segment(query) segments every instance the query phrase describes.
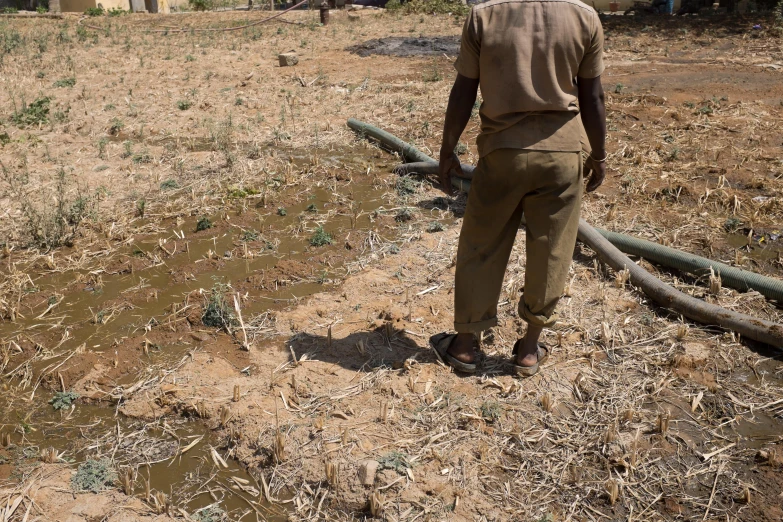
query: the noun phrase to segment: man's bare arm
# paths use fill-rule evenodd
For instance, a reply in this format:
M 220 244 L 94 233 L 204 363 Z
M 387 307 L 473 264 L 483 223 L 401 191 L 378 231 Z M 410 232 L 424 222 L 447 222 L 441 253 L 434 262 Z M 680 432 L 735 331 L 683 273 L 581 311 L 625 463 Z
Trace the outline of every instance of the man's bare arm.
M 578 96 L 582 121 L 592 149 L 591 157 L 594 161 L 588 161 L 592 174 L 586 188 L 588 192 L 596 190 L 604 181 L 607 166 L 603 160 L 606 158 L 606 147 L 605 143 L 606 131 L 605 98 L 600 76 L 592 79 L 584 78 L 577 78 Z
M 451 181 L 451 171 L 455 170 L 461 174 L 460 162 L 454 150 L 471 117 L 471 113 L 477 97 L 479 80 L 466 77 L 458 74 L 451 91 L 445 118 L 442 144 L 439 157 L 439 176 L 442 188 L 450 196 L 452 192 Z

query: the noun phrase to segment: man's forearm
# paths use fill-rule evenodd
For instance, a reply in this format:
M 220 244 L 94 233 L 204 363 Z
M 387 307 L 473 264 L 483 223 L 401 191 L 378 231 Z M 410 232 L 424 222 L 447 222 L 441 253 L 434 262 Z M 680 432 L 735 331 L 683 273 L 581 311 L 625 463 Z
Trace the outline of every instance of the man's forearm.
M 592 157 L 599 160 L 606 157 L 606 148 L 605 144 L 606 132 L 605 99 L 604 92 L 599 78 L 588 80 L 578 79 L 579 85 L 579 98 L 581 118 L 592 150 Z
M 478 85 L 478 80 L 468 78 L 458 75 L 450 94 L 445 119 L 442 144 L 441 149 L 441 154 L 449 154 L 453 152 L 459 141 L 461 135 L 465 129 L 470 119 L 473 107 L 476 101 Z

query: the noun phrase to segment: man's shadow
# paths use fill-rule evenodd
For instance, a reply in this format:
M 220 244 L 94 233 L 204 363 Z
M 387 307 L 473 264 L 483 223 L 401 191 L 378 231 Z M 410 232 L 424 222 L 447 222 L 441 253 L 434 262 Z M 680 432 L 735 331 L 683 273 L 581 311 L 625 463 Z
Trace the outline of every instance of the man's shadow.
M 368 330 L 356 331 L 343 338 L 339 338 L 303 332 L 295 334 L 286 341 L 291 361 L 315 360 L 339 366 L 350 371 L 370 372 L 383 368 L 394 370 L 403 370 L 415 364 L 442 365 L 449 368 L 430 346 L 428 336 L 423 336 L 395 326 L 393 320 Z M 475 375 L 484 376 L 494 376 L 512 373 L 510 362 L 507 358 L 496 355 L 488 355 L 482 352 L 478 354 L 481 363 Z M 454 371 L 459 377 L 468 375 Z

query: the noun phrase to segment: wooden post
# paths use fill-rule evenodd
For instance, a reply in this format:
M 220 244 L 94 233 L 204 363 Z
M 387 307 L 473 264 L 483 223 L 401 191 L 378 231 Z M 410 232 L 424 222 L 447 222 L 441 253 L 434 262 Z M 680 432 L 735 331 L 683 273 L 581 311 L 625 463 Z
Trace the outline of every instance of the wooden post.
M 274 12 L 274 0 L 270 0 L 270 11 Z

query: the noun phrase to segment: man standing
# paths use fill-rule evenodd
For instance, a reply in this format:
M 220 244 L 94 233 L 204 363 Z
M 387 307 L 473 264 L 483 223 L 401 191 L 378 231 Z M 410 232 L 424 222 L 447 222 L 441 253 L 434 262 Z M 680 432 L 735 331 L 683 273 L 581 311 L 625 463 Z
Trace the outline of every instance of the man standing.
M 524 295 L 519 304 L 519 315 L 529 324 L 524 338 L 517 341 L 513 350 L 516 374 L 532 376 L 548 355 L 548 349 L 538 343 L 543 329 L 556 323 L 555 309 L 563 290 L 575 247 L 583 186 L 583 168 L 592 172 L 586 191 L 598 189 L 605 176 L 605 106 L 600 76 L 603 71 L 603 32 L 596 10 L 577 0 L 492 0 L 473 6 L 464 26 L 460 54 L 455 64 L 458 74 L 450 94 L 440 154 L 440 180 L 444 190 L 451 194 L 451 171 L 462 172 L 454 150 L 468 122 L 480 85 L 483 99 L 480 110 L 481 130 L 477 143 L 480 159 L 471 187 L 459 241 L 455 289 L 455 335 L 438 334 L 430 342 L 446 362 L 458 370 L 469 373 L 476 371 L 475 334 L 497 325 L 497 305 L 508 260 L 524 212 L 526 219 L 526 250 L 527 260 Z M 582 165 L 579 114 L 592 150 L 589 159 Z

